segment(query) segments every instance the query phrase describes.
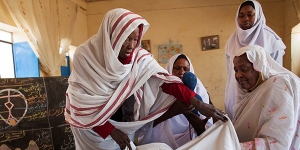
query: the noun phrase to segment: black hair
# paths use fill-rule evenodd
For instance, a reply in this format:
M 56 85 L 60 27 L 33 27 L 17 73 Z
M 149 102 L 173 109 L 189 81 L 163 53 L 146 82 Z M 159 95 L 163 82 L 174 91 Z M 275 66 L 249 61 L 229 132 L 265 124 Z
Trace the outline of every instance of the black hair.
M 183 54 L 181 54 L 175 59 L 174 64 L 175 64 L 177 60 L 181 59 L 182 58 L 186 59 L 190 65 L 189 59 L 188 61 L 187 57 Z
M 255 7 L 253 1 L 245 1 L 240 5 L 239 10 L 240 11 L 238 11 L 239 13 L 242 8 L 243 7 L 249 5 L 253 7 L 255 10 Z

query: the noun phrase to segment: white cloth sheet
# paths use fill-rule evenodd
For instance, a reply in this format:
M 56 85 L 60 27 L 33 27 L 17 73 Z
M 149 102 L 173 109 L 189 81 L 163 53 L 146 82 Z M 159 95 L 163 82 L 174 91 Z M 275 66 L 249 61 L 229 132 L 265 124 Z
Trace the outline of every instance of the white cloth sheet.
M 199 149 L 208 150 L 237 150 L 241 149 L 240 146 L 235 130 L 230 120 L 227 120 L 229 121 L 222 123 L 224 122 L 219 121 L 214 124 L 202 134 L 191 141 L 180 147 L 176 149 L 178 150 L 201 150 Z
M 147 144 L 139 146 L 136 147 L 136 150 L 173 150 L 171 147 L 164 143 L 149 143 L 151 144 Z

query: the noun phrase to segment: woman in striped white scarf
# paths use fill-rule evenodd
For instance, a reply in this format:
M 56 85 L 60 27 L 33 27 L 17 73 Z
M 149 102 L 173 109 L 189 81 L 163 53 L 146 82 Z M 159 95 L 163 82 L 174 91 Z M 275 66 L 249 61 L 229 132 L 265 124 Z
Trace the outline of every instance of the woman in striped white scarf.
M 101 25 L 97 34 L 92 37 L 78 47 L 74 55 L 73 70 L 69 79 L 69 86 L 66 93 L 66 99 L 65 120 L 70 124 L 75 140 L 76 149 L 116 149 L 128 147 L 131 149 L 130 143 L 133 139 L 135 132 L 147 123 L 151 123 L 165 112 L 175 101 L 175 97 L 188 104 L 192 104 L 203 115 L 224 121 L 227 119 L 220 110 L 211 105 L 200 102 L 195 96 L 196 94 L 183 85 L 180 78 L 171 75 L 157 63 L 150 53 L 141 48 L 141 40 L 149 25 L 145 19 L 138 15 L 125 9 L 118 8 L 110 11 L 105 15 Z

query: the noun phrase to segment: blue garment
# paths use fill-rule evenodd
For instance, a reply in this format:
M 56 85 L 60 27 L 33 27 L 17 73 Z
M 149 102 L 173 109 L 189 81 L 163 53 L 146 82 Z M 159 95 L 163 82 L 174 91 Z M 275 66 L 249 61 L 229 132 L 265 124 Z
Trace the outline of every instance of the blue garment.
M 197 83 L 197 77 L 191 72 L 188 72 L 184 73 L 184 74 L 182 78 L 182 81 L 184 84 L 185 85 L 191 90 L 194 91 L 195 87 Z M 196 93 L 196 98 L 201 101 L 203 102 L 202 98 L 201 97 L 201 96 Z M 197 109 L 194 109 L 193 111 L 196 115 L 200 116 L 200 115 Z

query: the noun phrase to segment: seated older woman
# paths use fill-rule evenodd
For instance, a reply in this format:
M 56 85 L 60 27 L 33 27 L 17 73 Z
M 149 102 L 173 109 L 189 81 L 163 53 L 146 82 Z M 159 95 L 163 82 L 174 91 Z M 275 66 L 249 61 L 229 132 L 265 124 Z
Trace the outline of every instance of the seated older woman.
M 293 73 L 282 67 L 271 58 L 261 46 L 247 46 L 240 49 L 239 50 L 233 60 L 235 75 L 238 85 L 238 89 L 237 102 L 234 107 L 234 116 L 233 123 L 237 133 L 242 149 L 294 149 L 300 149 L 299 126 L 300 121 L 299 116 L 300 84 L 300 79 Z

